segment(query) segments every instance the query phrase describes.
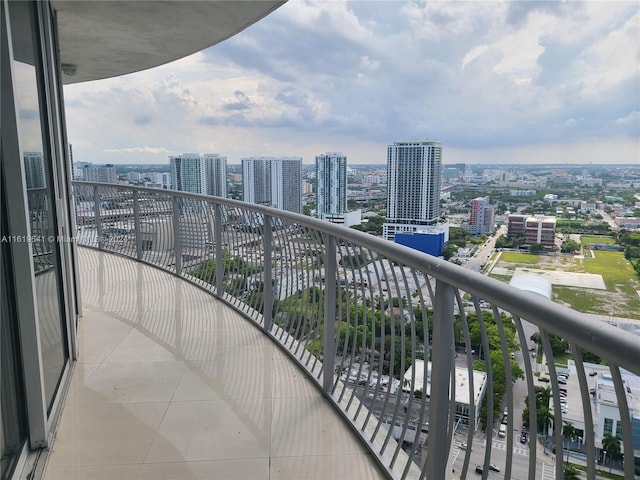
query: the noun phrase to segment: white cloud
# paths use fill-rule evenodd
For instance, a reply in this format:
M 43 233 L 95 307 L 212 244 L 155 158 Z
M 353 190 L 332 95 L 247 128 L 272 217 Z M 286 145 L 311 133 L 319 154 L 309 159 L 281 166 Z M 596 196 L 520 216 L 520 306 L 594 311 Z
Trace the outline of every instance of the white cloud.
M 588 95 L 599 95 L 602 91 L 613 87 L 625 80 L 638 75 L 640 60 L 640 13 L 636 13 L 633 17 L 629 18 L 620 28 L 612 30 L 585 49 L 576 62 L 577 69 L 582 78 L 583 94 Z
M 561 152 L 560 144 L 589 144 L 594 137 L 618 139 L 640 134 L 637 114 L 640 110 L 640 46 L 638 42 L 640 16 L 638 2 L 425 2 L 427 3 L 291 1 L 258 23 L 221 44 L 168 65 L 122 77 L 65 87 L 69 136 L 77 160 L 166 162 L 167 152 L 204 151 L 226 154 L 234 164 L 244 155 L 303 155 L 306 162 L 322 151 L 343 150 L 351 161 L 384 163 L 385 145 L 400 138 L 423 136 L 442 140 L 446 148 L 476 158 L 471 152 L 519 148 L 531 151 L 534 145 L 549 145 Z M 563 157 L 546 152 L 539 160 Z
M 623 117 L 615 119 L 616 124 L 624 125 L 628 124 L 635 125 L 636 127 L 640 126 L 640 111 L 636 110 L 631 112 L 627 115 Z
M 146 146 L 142 147 L 133 147 L 113 149 L 106 149 L 105 152 L 109 154 L 120 154 L 143 153 L 152 154 L 156 155 L 160 154 L 167 155 L 171 153 L 167 148 L 163 147 L 157 147 Z

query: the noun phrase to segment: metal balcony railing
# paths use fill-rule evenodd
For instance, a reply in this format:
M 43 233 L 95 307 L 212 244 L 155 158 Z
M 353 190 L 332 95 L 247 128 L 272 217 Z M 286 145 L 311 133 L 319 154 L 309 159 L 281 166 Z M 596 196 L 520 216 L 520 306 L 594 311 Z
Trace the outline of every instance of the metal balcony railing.
M 551 465 L 556 479 L 563 478 L 563 444 L 580 435 L 587 477 L 593 480 L 602 445 L 597 441 L 592 372 L 610 387 L 609 398 L 618 408 L 625 478 L 634 478 L 631 406 L 627 376 L 640 373 L 640 339 L 611 325 L 445 261 L 363 233 L 301 215 L 237 201 L 182 192 L 92 183 L 74 182 L 78 243 L 129 257 L 166 270 L 211 292 L 260 328 L 302 367 L 356 432 L 391 478 L 466 478 L 469 472 L 508 478 L 541 478 L 541 470 Z M 551 345 L 559 337 L 568 342 L 574 360 L 568 373 L 557 371 Z M 581 420 L 571 417 L 579 429 L 565 428 L 567 395 L 582 414 Z M 599 358 L 602 366 L 585 367 L 584 352 Z M 496 439 L 491 432 L 501 419 L 505 425 Z M 522 422 L 530 432 L 514 440 Z M 540 340 L 533 346 L 530 337 L 537 331 Z M 548 442 L 558 447 L 558 455 L 544 455 L 555 450 Z M 526 403 L 529 414 L 520 414 Z

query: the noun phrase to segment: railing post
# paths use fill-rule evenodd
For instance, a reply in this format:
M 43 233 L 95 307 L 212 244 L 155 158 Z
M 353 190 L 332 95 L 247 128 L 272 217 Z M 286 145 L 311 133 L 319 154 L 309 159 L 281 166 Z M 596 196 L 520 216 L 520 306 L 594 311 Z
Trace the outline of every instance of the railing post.
M 139 197 L 139 193 L 137 190 L 133 190 L 133 205 L 134 225 L 134 229 L 136 252 L 136 257 L 138 260 L 142 260 L 142 238 L 140 230 L 140 214 Z
M 220 298 L 222 298 L 224 291 L 223 281 L 224 271 L 224 266 L 222 238 L 222 205 L 218 204 L 215 204 L 214 209 L 214 216 L 215 228 L 214 232 L 215 238 L 215 284 L 216 295 Z
M 101 222 L 100 209 L 100 200 L 98 188 L 95 184 L 91 188 L 93 189 L 94 211 L 94 223 L 96 230 L 96 237 L 99 251 L 103 249 L 104 242 Z
M 264 261 L 263 304 L 263 328 L 266 333 L 271 332 L 272 322 L 273 298 L 273 286 L 272 281 L 273 277 L 272 272 L 272 217 L 268 215 L 264 215 L 263 242 Z
M 325 270 L 324 314 L 323 345 L 323 390 L 326 396 L 330 395 L 334 384 L 335 344 L 335 317 L 337 278 L 336 253 L 336 237 L 327 234 L 325 245 L 325 258 L 324 262 Z
M 172 195 L 173 205 L 173 225 L 174 247 L 175 267 L 175 271 L 176 275 L 180 276 L 182 272 L 182 248 L 181 241 L 180 218 L 180 198 L 176 194 Z
M 441 280 L 436 280 L 436 286 L 434 310 L 431 359 L 431 378 L 429 420 L 429 436 L 427 450 L 426 479 L 442 479 L 449 478 L 447 471 L 450 444 L 442 439 L 448 439 L 449 414 L 450 402 L 449 395 L 453 354 L 453 324 L 455 288 Z

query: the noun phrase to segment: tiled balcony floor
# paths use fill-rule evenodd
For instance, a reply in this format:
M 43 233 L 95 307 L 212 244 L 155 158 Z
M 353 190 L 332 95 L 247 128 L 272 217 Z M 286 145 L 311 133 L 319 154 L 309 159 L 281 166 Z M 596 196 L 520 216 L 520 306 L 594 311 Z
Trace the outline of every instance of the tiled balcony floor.
M 80 281 L 84 313 L 79 323 L 80 353 L 45 473 L 46 480 L 65 479 L 364 479 L 383 478 L 372 459 L 347 426 L 307 378 L 269 339 L 235 312 L 205 292 L 173 276 L 125 258 L 80 248 Z

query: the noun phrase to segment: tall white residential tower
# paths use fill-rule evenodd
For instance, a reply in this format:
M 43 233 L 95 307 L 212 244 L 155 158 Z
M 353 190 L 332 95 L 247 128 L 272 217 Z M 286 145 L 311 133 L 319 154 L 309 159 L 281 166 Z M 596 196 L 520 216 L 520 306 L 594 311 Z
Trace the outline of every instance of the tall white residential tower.
M 207 154 L 201 155 L 197 153 L 185 153 L 181 155 L 169 157 L 171 168 L 171 184 L 173 189 L 177 190 L 222 197 L 226 198 L 227 194 L 226 173 L 226 167 L 227 157 L 216 154 Z
M 332 152 L 324 154 L 320 154 L 315 157 L 316 172 L 316 217 L 320 219 L 329 219 L 344 215 L 346 213 L 347 201 L 347 157 L 341 153 Z
M 243 197 L 245 202 L 267 205 L 277 208 L 298 213 L 302 213 L 302 157 L 250 157 L 242 159 L 243 183 Z
M 423 139 L 397 141 L 387 147 L 387 220 L 383 227 L 383 237 L 388 240 L 394 240 L 396 232 L 405 232 L 410 233 L 418 231 L 424 226 L 436 225 L 440 215 L 440 200 L 442 161 L 442 146 L 440 142 Z

